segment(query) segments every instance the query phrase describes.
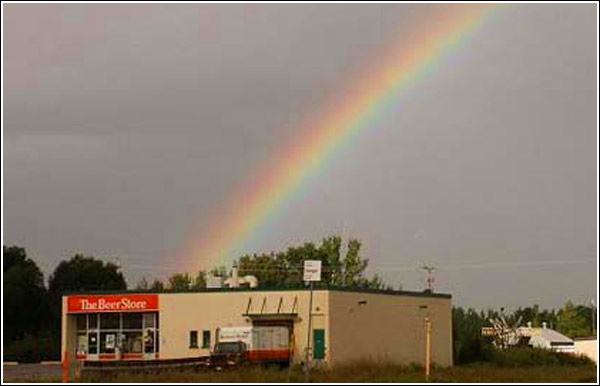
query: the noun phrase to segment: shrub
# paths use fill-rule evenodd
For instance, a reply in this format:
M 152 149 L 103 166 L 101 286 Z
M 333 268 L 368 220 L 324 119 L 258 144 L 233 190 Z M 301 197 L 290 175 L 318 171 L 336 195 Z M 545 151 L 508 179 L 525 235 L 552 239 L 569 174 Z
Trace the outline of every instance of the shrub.
M 551 351 L 537 348 L 525 347 L 516 347 L 500 349 L 490 346 L 485 349 L 483 353 L 483 357 L 485 361 L 490 362 L 500 367 L 542 366 L 544 365 L 555 366 L 576 366 L 592 364 L 591 360 L 585 357 L 576 355 Z
M 60 341 L 58 337 L 54 336 L 35 336 L 27 333 L 22 339 L 6 343 L 4 349 L 4 360 L 9 361 L 17 361 L 23 363 L 37 363 L 44 360 L 60 360 Z
M 11 360 L 26 363 L 31 363 L 40 362 L 43 358 L 42 351 L 39 346 L 39 343 L 36 338 L 28 334 L 21 339 L 9 343 L 6 348 L 5 357 L 7 357 Z

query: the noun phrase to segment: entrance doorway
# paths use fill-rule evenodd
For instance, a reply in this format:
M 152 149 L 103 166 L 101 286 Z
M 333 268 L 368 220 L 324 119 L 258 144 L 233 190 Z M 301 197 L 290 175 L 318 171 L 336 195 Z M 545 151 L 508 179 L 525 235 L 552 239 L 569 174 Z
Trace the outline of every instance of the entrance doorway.
M 295 347 L 294 324 L 297 316 L 283 316 L 279 314 L 274 315 L 272 314 L 251 315 L 252 327 L 285 327 L 288 331 L 288 351 L 285 355 L 285 361 L 278 361 L 282 365 L 287 366 L 292 363 L 295 352 Z
M 313 348 L 314 346 L 313 355 L 313 359 L 318 360 L 323 360 L 325 357 L 325 329 L 313 329 Z
M 144 313 L 127 312 L 123 313 L 92 313 L 76 315 L 77 336 L 76 347 L 76 358 L 82 360 L 128 360 L 155 359 L 159 350 L 158 343 L 158 313 L 154 312 Z

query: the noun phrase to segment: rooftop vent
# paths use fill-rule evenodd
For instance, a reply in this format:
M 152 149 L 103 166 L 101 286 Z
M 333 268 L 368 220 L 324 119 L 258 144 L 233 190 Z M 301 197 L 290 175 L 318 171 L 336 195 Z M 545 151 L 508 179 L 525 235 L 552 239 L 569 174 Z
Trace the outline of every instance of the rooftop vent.
M 242 285 L 246 285 L 251 288 L 256 288 L 258 285 L 258 279 L 252 275 L 248 275 L 241 277 L 238 276 L 238 268 L 234 265 L 231 271 L 231 276 L 227 279 L 226 279 L 224 283 L 226 287 L 233 288 L 238 288 L 242 286 Z

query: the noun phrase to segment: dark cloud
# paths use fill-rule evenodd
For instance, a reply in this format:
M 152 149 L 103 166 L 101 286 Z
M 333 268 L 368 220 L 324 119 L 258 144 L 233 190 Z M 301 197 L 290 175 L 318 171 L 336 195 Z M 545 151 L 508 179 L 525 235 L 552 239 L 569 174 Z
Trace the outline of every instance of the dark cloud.
M 411 36 L 443 5 L 256 5 L 71 5 L 11 4 L 4 7 L 4 242 L 25 245 L 48 273 L 59 260 L 76 251 L 119 257 L 133 285 L 140 276 L 163 276 L 177 268 L 171 257 L 186 243 L 194 226 L 211 227 L 209 213 L 278 148 L 294 135 L 303 121 L 322 112 L 325 102 L 336 97 L 363 67 L 380 58 L 384 46 Z M 481 306 L 528 304 L 556 305 L 569 298 L 583 302 L 595 293 L 596 273 L 596 151 L 597 19 L 594 5 L 511 5 L 470 39 L 398 103 L 398 108 L 345 147 L 268 226 L 264 237 L 250 242 L 247 249 L 271 250 L 345 229 L 346 235 L 361 238 L 375 270 L 410 289 L 422 285 L 415 267 L 427 261 L 440 267 L 439 287 L 455 294 L 457 303 Z M 507 281 L 528 284 L 506 286 Z M 525 261 L 534 265 L 509 265 Z M 509 266 L 491 266 L 500 261 Z

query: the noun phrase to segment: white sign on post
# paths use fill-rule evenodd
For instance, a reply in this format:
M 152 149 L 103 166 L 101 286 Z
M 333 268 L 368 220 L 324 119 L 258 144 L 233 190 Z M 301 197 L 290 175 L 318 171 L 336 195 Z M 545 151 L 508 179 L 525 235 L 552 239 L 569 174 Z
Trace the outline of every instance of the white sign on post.
M 303 280 L 306 282 L 321 281 L 321 260 L 304 260 L 304 269 Z

